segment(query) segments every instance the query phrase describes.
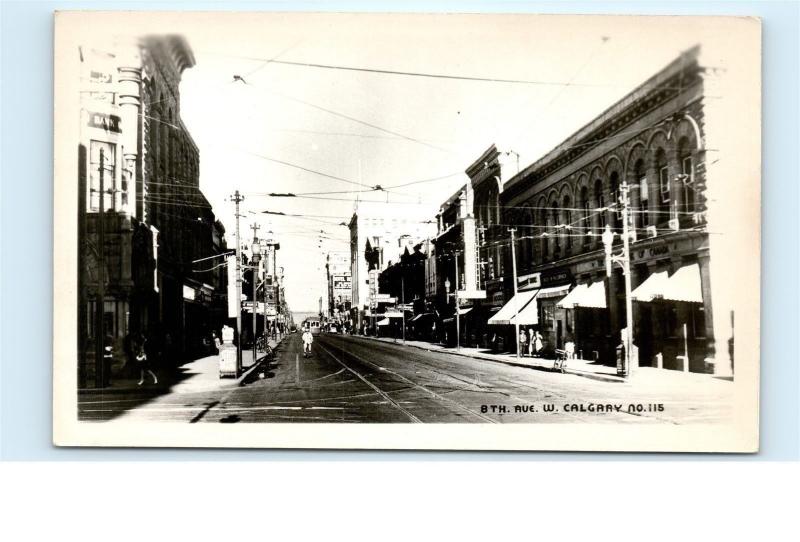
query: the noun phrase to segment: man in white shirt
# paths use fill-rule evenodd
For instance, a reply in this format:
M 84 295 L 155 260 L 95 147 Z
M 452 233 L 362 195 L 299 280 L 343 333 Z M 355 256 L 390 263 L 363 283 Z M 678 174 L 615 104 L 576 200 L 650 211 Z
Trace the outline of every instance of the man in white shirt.
M 304 355 L 304 357 L 311 354 L 311 345 L 313 341 L 313 336 L 310 329 L 306 328 L 302 336 Z

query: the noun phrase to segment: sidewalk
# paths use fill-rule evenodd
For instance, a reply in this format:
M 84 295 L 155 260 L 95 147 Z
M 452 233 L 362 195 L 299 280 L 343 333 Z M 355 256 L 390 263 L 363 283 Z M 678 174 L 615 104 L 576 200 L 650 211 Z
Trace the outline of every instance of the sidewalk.
M 694 373 L 648 367 L 637 368 L 635 375 L 629 379 L 617 375 L 616 368 L 585 360 L 574 359 L 566 361 L 565 373 L 571 374 L 594 380 L 613 383 L 628 383 L 634 380 L 638 384 L 660 384 L 684 382 L 707 382 L 713 380 L 717 382 L 726 382 L 726 380 L 717 378 L 710 374 Z M 515 354 L 505 353 L 494 353 L 486 349 L 469 347 L 462 347 L 458 350 L 454 347 L 447 347 L 440 344 L 421 341 L 406 340 L 404 345 L 433 352 L 440 352 L 496 362 L 514 366 L 552 371 L 555 363 L 555 359 L 527 357 L 517 358 Z M 365 336 L 357 335 L 365 338 L 395 344 L 402 344 L 401 340 L 392 338 Z
M 81 394 L 116 393 L 141 393 L 145 395 L 151 395 L 168 392 L 184 392 L 201 391 L 214 388 L 238 386 L 257 366 L 264 358 L 264 353 L 260 351 L 255 361 L 252 350 L 242 350 L 242 372 L 237 379 L 230 378 L 220 379 L 219 374 L 219 355 L 213 355 L 197 359 L 181 366 L 171 372 L 155 370 L 159 383 L 154 384 L 151 377 L 148 373 L 142 386 L 138 385 L 138 377 L 130 378 L 112 378 L 111 386 L 104 388 L 82 388 L 77 391 Z M 267 342 L 271 348 L 275 349 L 280 342 L 271 339 Z

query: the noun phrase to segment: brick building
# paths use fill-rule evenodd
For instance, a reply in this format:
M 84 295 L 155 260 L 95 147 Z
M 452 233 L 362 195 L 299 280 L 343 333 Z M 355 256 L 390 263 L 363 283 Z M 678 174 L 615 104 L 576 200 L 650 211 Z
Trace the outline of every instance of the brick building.
M 714 354 L 720 355 L 719 343 L 733 343 L 732 329 L 719 321 L 715 325 L 712 313 L 709 238 L 706 221 L 707 213 L 706 183 L 714 160 L 707 159 L 711 146 L 705 131 L 705 113 L 714 103 L 707 90 L 710 73 L 700 62 L 699 47 L 689 50 L 540 159 L 509 180 L 500 195 L 504 222 L 517 225 L 516 263 L 522 315 L 544 334 L 546 351 L 562 348 L 567 340 L 573 340 L 581 357 L 612 363 L 627 318 L 623 274 L 617 266 L 607 278 L 601 233 L 608 227 L 614 234 L 614 251 L 620 251 L 622 224 L 620 192 L 624 182 L 629 186 L 632 236 L 631 243 L 633 355 L 640 365 L 705 372 L 725 372 L 725 362 L 715 364 Z M 514 288 L 509 272 L 504 274 L 506 300 Z M 733 320 L 727 309 L 717 311 L 717 318 Z M 505 251 L 505 265 L 511 265 L 509 250 Z
M 79 138 L 79 288 L 79 378 L 82 384 L 93 375 L 98 318 L 103 318 L 105 339 L 112 342 L 115 357 L 111 373 L 124 363 L 124 339 L 129 333 L 144 332 L 162 343 L 170 364 L 202 352 L 211 326 L 215 292 L 221 292 L 220 273 L 197 273 L 191 262 L 224 251 L 224 243 L 213 239 L 221 234 L 210 205 L 199 189 L 199 152 L 180 117 L 178 87 L 182 71 L 195 65 L 192 53 L 184 38 L 177 36 L 152 36 L 139 39 L 122 39 L 100 46 L 86 46 L 79 49 L 81 64 L 81 132 Z M 97 305 L 101 275 L 104 281 L 102 310 Z

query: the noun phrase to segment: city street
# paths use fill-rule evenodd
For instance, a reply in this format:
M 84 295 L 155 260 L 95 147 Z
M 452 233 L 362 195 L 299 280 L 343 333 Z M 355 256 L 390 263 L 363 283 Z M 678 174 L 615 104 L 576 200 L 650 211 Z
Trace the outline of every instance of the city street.
M 490 423 L 715 423 L 727 420 L 732 385 L 728 381 L 664 371 L 627 382 L 605 382 L 579 376 L 437 352 L 366 338 L 324 333 L 315 337 L 312 357 L 304 359 L 299 332 L 285 337 L 264 379 L 254 373 L 241 387 L 231 380 L 220 380 L 207 376 L 216 370 L 213 357 L 192 362 L 179 382 L 168 387 L 146 387 L 125 392 L 81 395 L 79 402 L 81 420 L 213 422 L 217 423 L 255 422 Z M 206 365 L 204 369 L 193 369 L 194 364 Z

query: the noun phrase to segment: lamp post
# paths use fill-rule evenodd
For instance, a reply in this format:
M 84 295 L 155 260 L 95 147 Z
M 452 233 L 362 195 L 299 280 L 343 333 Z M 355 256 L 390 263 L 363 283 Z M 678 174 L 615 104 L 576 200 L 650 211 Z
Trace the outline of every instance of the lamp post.
M 606 273 L 610 280 L 612 269 L 612 264 L 617 263 L 622 268 L 624 279 L 626 310 L 626 326 L 624 335 L 622 339 L 625 351 L 623 367 L 618 368 L 618 373 L 626 377 L 631 375 L 633 371 L 631 360 L 632 338 L 632 310 L 630 262 L 629 205 L 629 185 L 624 181 L 620 187 L 620 202 L 622 206 L 622 222 L 623 230 L 621 235 L 623 242 L 622 253 L 614 254 L 612 245 L 615 235 L 607 224 L 601 238 L 604 246 L 606 269 Z

